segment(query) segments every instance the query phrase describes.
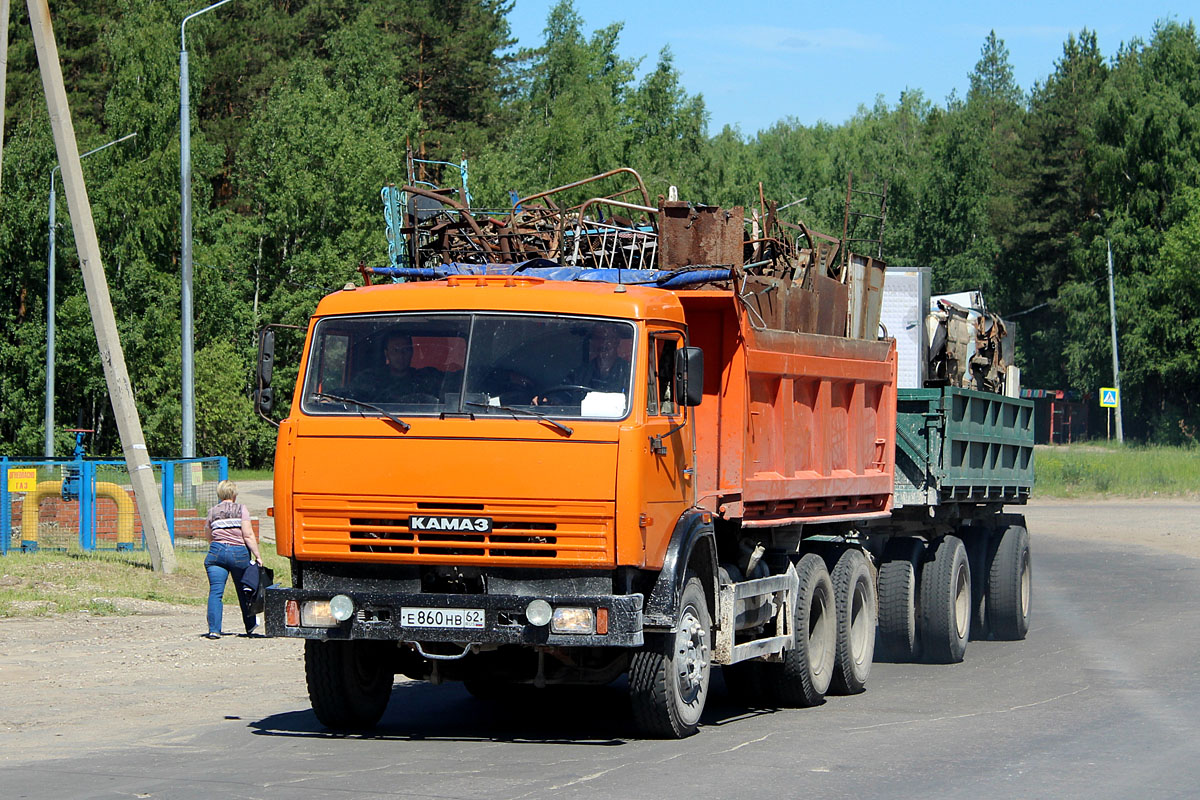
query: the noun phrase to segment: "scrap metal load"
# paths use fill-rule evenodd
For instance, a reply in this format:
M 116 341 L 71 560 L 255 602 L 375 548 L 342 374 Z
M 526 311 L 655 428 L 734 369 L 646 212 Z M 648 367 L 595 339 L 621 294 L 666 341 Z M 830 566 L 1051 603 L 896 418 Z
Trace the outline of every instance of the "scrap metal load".
M 1014 339 L 1007 324 L 996 313 L 988 311 L 979 291 L 932 297 L 926 321 L 926 334 L 930 342 L 927 387 L 951 386 L 1016 396 L 1019 390 L 1019 371 L 1014 364 Z
M 845 241 L 781 219 L 776 204 L 762 200 L 747 218 L 743 206 L 730 209 L 658 197 L 653 201 L 641 177 L 631 168 L 620 168 L 524 197 L 513 196 L 513 207 L 499 212 L 470 209 L 465 190 L 416 185 L 387 186 L 382 189 L 391 266 L 363 269 L 364 274 L 403 280 L 441 279 L 452 275 L 519 274 L 555 280 L 599 281 L 671 288 L 733 287 L 755 328 L 874 340 L 877 336 L 885 265 L 881 259 L 849 253 Z

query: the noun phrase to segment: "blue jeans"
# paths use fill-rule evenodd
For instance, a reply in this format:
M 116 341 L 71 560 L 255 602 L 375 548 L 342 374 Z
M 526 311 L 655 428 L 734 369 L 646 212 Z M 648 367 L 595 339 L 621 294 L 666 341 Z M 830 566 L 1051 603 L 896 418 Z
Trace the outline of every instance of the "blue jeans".
M 237 545 L 219 542 L 213 542 L 204 562 L 210 586 L 207 608 L 207 622 L 209 632 L 220 634 L 222 630 L 223 607 L 222 598 L 228 577 L 233 576 L 236 590 L 250 562 L 251 556 L 248 548 L 244 545 Z M 250 612 L 243 601 L 240 592 L 237 592 L 246 632 L 252 631 L 256 624 L 256 615 Z

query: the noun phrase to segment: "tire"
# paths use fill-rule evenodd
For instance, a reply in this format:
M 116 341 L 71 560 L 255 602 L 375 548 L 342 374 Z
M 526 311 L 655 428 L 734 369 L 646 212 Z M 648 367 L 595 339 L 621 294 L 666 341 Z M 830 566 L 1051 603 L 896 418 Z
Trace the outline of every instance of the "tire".
M 635 723 L 643 734 L 658 738 L 684 738 L 697 732 L 710 686 L 712 629 L 711 618 L 700 579 L 693 575 L 687 578 L 680 600 L 679 621 L 675 630 L 657 642 L 649 643 L 632 657 L 629 674 L 630 695 Z
M 1029 629 L 1031 603 L 1032 565 L 1028 531 L 1022 525 L 1010 525 L 997 539 L 991 561 L 987 584 L 987 596 L 988 614 L 992 632 L 996 639 L 1013 641 L 1024 639 Z
M 917 629 L 918 565 L 924 546 L 922 540 L 905 536 L 889 543 L 884 554 L 885 561 L 880 568 L 877 587 L 879 604 L 877 646 L 877 652 L 882 659 L 895 662 L 909 662 L 917 659 L 921 647 Z
M 947 535 L 937 545 L 932 559 L 922 566 L 920 581 L 920 632 L 924 659 L 932 663 L 956 663 L 962 661 L 970 634 L 972 610 L 972 601 L 970 569 L 965 546 L 958 537 Z
M 330 729 L 368 729 L 374 726 L 382 716 L 389 701 L 394 680 L 385 643 L 362 641 L 327 641 L 305 640 L 305 670 L 310 701 L 318 720 Z
M 870 564 L 861 550 L 849 549 L 840 556 L 831 575 L 835 598 L 837 625 L 837 639 L 835 651 L 835 665 L 830 686 L 832 693 L 844 695 L 860 693 L 865 690 L 873 659 L 877 619 L 877 595 Z
M 805 554 L 798 563 L 799 589 L 794 611 L 794 646 L 783 653 L 781 662 L 765 662 L 760 667 L 765 693 L 775 704 L 786 707 L 810 707 L 821 703 L 832 679 L 836 655 L 837 635 L 837 615 L 832 582 L 823 560 L 815 554 Z

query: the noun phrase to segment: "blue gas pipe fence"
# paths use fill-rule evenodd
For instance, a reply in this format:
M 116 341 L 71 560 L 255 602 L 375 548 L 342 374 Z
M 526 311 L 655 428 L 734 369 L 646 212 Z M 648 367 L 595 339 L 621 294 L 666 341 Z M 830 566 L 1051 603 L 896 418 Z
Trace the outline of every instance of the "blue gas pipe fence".
M 46 482 L 58 482 L 56 493 L 62 502 L 76 504 L 78 546 L 84 550 L 109 549 L 113 547 L 98 534 L 97 501 L 107 497 L 116 504 L 118 513 L 116 550 L 144 549 L 143 536 L 120 536 L 120 526 L 127 524 L 132 532 L 137 518 L 131 495 L 131 485 L 124 460 L 84 458 L 82 445 L 78 442 L 72 459 L 14 459 L 0 456 L 0 556 L 7 555 L 11 548 L 27 552 L 47 547 L 39 533 L 38 513 L 33 513 L 33 530 L 28 530 L 18 521 L 19 540 L 14 542 L 13 505 L 15 498 L 23 494 L 22 507 L 33 496 L 39 504 L 48 497 Z M 183 522 L 194 533 L 198 514 L 202 520 L 205 508 L 216 502 L 215 485 L 228 477 L 228 459 L 219 457 L 150 461 L 161 496 L 171 542 L 175 544 L 177 524 Z M 35 492 L 10 491 L 10 472 L 17 469 L 36 469 Z M 57 541 L 53 546 L 60 550 L 64 545 Z

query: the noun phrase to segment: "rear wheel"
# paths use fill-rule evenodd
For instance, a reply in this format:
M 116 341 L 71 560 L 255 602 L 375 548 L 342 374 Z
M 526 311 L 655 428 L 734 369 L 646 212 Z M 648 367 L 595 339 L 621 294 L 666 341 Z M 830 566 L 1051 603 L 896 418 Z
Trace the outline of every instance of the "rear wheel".
M 1028 531 L 1021 525 L 1010 525 L 998 538 L 992 558 L 987 584 L 988 592 L 988 614 L 992 632 L 995 638 L 1003 640 L 1020 640 L 1025 638 L 1029 627 L 1031 600 L 1032 567 Z
M 920 651 L 917 627 L 918 565 L 924 546 L 922 540 L 905 536 L 889 543 L 884 554 L 885 561 L 879 569 L 878 586 L 879 609 L 878 632 L 878 651 L 882 658 L 897 662 L 907 662 L 915 659 Z
M 853 694 L 862 692 L 865 688 L 873 660 L 877 614 L 877 596 L 869 562 L 861 550 L 849 549 L 842 554 L 835 566 L 831 576 L 835 597 L 837 624 L 836 660 L 831 685 L 832 691 L 838 694 Z
M 932 663 L 957 663 L 963 659 L 970 632 L 972 609 L 971 576 L 965 546 L 959 538 L 945 535 L 936 548 L 933 559 L 923 565 L 920 581 L 920 630 L 924 658 Z
M 809 707 L 821 702 L 830 685 L 834 668 L 837 640 L 837 615 L 832 582 L 823 560 L 815 554 L 806 554 L 796 565 L 799 583 L 794 612 L 794 646 L 783 653 L 781 662 L 765 662 L 760 667 L 764 689 L 777 705 L 792 707 Z
M 306 640 L 305 645 L 305 669 L 309 696 L 314 712 L 322 724 L 332 729 L 361 729 L 373 727 L 383 715 L 391 695 L 394 679 L 387 649 L 391 644 L 374 641 L 328 641 Z
M 682 738 L 695 734 L 707 698 L 711 674 L 711 618 L 700 579 L 691 575 L 685 583 L 680 602 L 679 620 L 674 631 L 656 643 L 648 644 L 633 656 L 630 667 L 629 684 L 635 722 L 643 733 L 660 738 Z

